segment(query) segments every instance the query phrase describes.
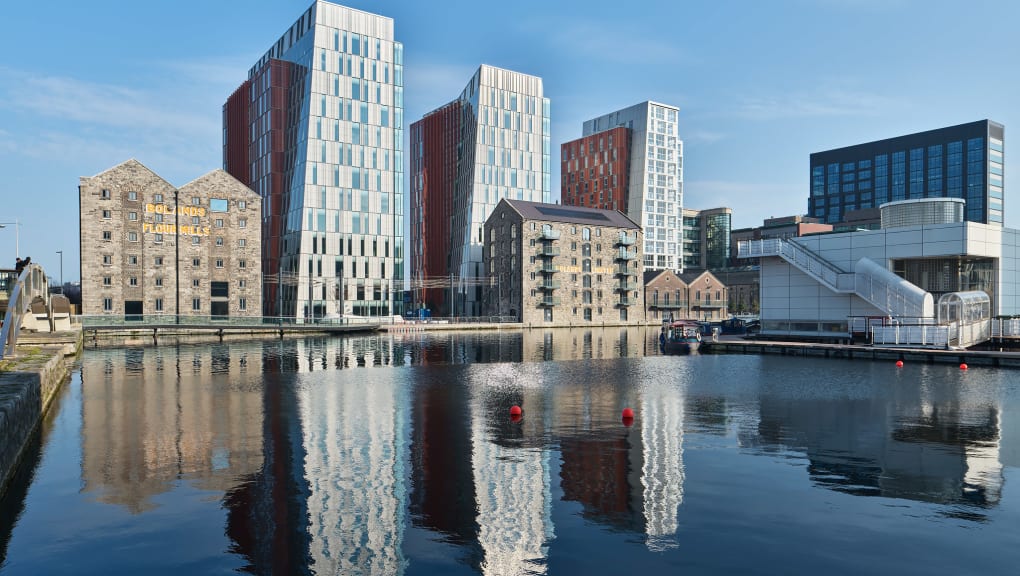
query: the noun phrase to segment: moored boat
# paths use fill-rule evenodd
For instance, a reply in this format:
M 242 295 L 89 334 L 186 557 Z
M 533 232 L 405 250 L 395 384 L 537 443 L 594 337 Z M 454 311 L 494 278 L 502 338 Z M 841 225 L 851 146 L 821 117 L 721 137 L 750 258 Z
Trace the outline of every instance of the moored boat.
M 664 353 L 679 354 L 688 354 L 697 351 L 702 341 L 699 323 L 691 320 L 670 321 L 664 322 L 660 338 L 660 347 Z

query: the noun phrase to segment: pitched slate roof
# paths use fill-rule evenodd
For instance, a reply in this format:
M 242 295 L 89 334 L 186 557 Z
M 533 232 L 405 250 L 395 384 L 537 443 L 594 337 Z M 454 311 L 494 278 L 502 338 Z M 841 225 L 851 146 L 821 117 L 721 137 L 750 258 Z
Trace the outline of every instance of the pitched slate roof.
M 507 199 L 502 200 L 506 203 L 526 220 L 531 220 L 599 226 L 606 226 L 631 229 L 640 229 L 640 226 L 621 212 L 583 207 L 541 203 Z

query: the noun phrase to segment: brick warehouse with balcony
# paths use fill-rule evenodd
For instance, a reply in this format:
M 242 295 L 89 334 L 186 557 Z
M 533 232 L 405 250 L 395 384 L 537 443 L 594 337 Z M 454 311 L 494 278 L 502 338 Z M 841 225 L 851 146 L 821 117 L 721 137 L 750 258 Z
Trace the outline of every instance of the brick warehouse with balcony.
M 531 326 L 625 325 L 644 324 L 644 297 L 641 285 L 642 235 L 640 227 L 621 212 L 502 199 L 484 225 L 484 255 L 489 283 L 486 304 L 489 315 L 515 316 L 523 324 Z

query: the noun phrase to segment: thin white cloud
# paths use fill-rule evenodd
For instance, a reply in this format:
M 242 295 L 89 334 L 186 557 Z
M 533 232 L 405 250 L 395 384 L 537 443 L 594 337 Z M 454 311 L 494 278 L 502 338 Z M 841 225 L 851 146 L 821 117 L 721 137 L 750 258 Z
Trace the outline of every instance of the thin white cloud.
M 901 103 L 898 99 L 875 93 L 848 88 L 832 87 L 823 87 L 809 92 L 793 92 L 780 95 L 764 95 L 745 98 L 737 107 L 738 115 L 748 119 L 760 121 L 782 119 L 812 117 L 857 116 L 876 116 L 888 114 L 892 110 L 900 107 Z

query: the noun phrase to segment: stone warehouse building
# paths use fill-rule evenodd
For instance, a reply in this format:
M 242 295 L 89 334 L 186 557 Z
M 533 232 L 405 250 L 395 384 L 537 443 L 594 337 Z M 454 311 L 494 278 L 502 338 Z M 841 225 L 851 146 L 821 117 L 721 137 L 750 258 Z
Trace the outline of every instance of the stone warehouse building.
M 261 315 L 262 280 L 260 265 L 260 236 L 261 206 L 259 196 L 222 170 L 215 170 L 178 189 L 133 158 L 92 177 L 81 177 L 79 189 L 82 297 L 83 315 L 103 315 L 138 321 L 145 315 L 186 315 L 221 317 Z
M 671 317 L 676 320 L 690 319 L 708 322 L 718 322 L 729 318 L 728 304 L 729 290 L 711 271 L 693 271 L 678 275 L 670 270 L 644 272 L 644 296 L 647 307 L 646 318 L 649 322 L 659 322 Z
M 487 308 L 489 314 L 517 316 L 524 325 L 571 326 L 590 324 L 628 325 L 644 323 L 643 295 L 640 284 L 642 255 L 642 235 L 640 227 L 621 212 L 502 199 L 484 225 L 484 255 L 489 282 Z

